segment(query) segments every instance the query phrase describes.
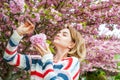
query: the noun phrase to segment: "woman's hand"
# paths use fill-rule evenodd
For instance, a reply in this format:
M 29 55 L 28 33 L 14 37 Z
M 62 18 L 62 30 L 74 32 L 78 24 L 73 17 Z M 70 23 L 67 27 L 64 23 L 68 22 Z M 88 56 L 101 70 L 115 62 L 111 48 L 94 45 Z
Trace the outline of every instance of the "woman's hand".
M 28 20 L 27 20 L 23 23 L 21 23 L 21 24 L 17 29 L 18 34 L 21 36 L 32 33 L 34 30 L 35 26 Z
M 49 48 L 49 44 L 46 43 L 46 49 L 44 48 L 39 44 L 37 44 L 34 46 L 36 50 L 40 53 L 41 56 L 44 56 L 46 54 L 50 54 L 51 52 Z

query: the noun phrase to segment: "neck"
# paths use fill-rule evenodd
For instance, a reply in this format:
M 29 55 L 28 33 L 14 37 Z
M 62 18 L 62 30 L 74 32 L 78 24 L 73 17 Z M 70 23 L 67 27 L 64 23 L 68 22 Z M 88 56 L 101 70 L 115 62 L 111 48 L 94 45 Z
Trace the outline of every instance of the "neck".
M 67 48 L 57 48 L 57 50 L 56 54 L 54 58 L 54 61 L 59 61 L 63 59 L 64 58 L 66 58 L 69 51 L 69 49 Z

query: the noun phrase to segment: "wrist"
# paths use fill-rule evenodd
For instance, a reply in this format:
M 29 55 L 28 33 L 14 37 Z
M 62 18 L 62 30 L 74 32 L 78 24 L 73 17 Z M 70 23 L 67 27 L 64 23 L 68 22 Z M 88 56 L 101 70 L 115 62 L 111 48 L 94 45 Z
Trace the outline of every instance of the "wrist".
M 10 38 L 12 42 L 16 45 L 18 45 L 20 41 L 23 37 L 24 36 L 20 36 L 16 30 L 14 30 L 12 36 Z
M 21 33 L 18 29 L 16 30 L 19 35 L 22 36 L 23 36 L 22 31 Z

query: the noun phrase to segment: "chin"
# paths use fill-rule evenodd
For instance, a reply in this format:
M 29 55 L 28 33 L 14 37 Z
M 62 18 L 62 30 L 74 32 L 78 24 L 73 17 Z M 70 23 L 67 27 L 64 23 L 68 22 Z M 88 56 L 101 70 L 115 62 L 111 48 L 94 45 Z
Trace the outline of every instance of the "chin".
M 54 40 L 53 43 L 55 45 L 57 45 L 61 43 L 57 40 Z
M 53 42 L 54 46 L 59 47 L 65 47 L 64 43 L 63 45 L 62 42 L 59 42 L 55 41 Z

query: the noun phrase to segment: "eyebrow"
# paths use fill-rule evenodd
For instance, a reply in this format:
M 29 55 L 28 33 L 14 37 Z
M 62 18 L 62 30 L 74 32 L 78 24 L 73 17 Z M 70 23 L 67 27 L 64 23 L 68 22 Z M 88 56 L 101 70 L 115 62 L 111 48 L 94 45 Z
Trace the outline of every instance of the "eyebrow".
M 68 32 L 63 32 L 64 34 L 68 34 Z
M 68 34 L 68 32 L 63 31 L 63 34 Z M 62 32 L 61 30 L 60 33 Z

